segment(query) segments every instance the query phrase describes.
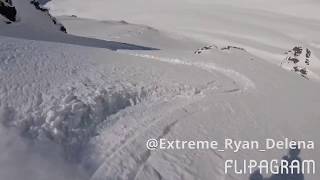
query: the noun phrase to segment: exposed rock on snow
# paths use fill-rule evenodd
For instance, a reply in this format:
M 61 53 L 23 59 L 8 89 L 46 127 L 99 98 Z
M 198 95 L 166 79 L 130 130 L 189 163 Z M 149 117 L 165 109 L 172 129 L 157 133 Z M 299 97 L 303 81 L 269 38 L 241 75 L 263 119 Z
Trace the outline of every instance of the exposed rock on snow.
M 308 68 L 310 66 L 310 62 L 312 58 L 312 53 L 310 49 L 299 46 L 295 46 L 293 49 L 286 52 L 287 56 L 281 63 L 281 67 L 297 73 L 302 76 L 308 78 L 310 71 Z
M 196 50 L 194 53 L 195 54 L 200 54 L 207 51 L 214 49 L 218 49 L 222 51 L 238 50 L 245 51 L 246 51 L 245 49 L 240 47 L 234 46 L 230 46 L 230 45 L 219 48 L 218 46 L 214 45 L 208 45 L 210 46 L 206 46 Z
M 213 49 L 213 48 L 218 49 L 218 46 L 214 45 L 208 45 L 210 46 L 206 46 L 196 50 L 194 53 L 196 54 L 200 54 L 204 52 L 205 51 L 207 51 Z
M 129 50 L 158 50 L 158 49 L 146 46 L 141 46 L 133 44 L 118 42 L 120 41 L 104 40 L 98 39 L 85 37 L 81 37 L 67 34 L 61 31 L 66 31 L 65 26 L 60 26 L 56 18 L 51 17 L 49 13 L 38 10 L 32 5 L 31 5 L 29 0 L 25 1 L 24 0 L 20 0 L 15 2 L 15 6 L 17 9 L 20 21 L 13 26 L 9 26 L 4 24 L 0 24 L 1 28 L 0 35 L 4 36 L 15 37 L 25 39 L 37 40 L 44 41 L 59 42 L 69 44 L 73 44 L 77 45 L 101 48 L 113 50 L 118 50 L 122 49 Z
M 44 12 L 48 12 L 48 9 L 42 6 L 39 1 L 35 0 L 33 0 L 29 2 L 34 5 L 36 9 L 37 9 Z
M 2 15 L 11 21 L 16 21 L 17 10 L 16 9 L 12 4 L 11 0 L 0 0 L 0 14 Z
M 223 50 L 222 51 L 235 49 L 236 50 L 247 51 L 245 49 L 240 47 L 235 46 L 231 46 L 229 45 L 225 47 L 223 47 L 219 50 Z
M 42 11 L 43 12 L 48 16 L 49 16 L 53 23 L 59 27 L 59 30 L 65 33 L 67 33 L 67 31 L 65 27 L 66 26 L 63 26 L 59 21 L 58 23 L 57 19 L 51 16 L 48 9 L 42 6 L 42 4 L 37 0 L 33 0 L 29 2 L 33 5 L 34 5 L 34 7 L 38 10 Z

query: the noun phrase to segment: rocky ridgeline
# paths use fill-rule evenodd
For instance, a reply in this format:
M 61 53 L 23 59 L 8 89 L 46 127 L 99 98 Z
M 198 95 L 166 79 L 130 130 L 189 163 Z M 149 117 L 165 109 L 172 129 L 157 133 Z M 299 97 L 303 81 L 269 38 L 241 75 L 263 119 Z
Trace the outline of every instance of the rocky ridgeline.
M 38 10 L 42 11 L 43 12 L 47 14 L 45 15 L 48 15 L 54 24 L 58 26 L 59 30 L 65 33 L 67 33 L 67 31 L 65 27 L 66 26 L 63 26 L 59 21 L 58 23 L 57 19 L 50 15 L 49 10 L 42 5 L 43 2 L 38 0 L 33 0 L 29 2 L 33 5 L 34 5 L 34 7 Z
M 196 54 L 200 54 L 206 51 L 208 51 L 212 49 L 218 49 L 218 47 L 214 45 L 209 45 L 211 46 L 206 46 L 198 49 L 193 53 Z
M 206 46 L 198 49 L 193 53 L 196 54 L 200 54 L 207 51 L 214 49 L 220 50 L 223 51 L 236 50 L 247 51 L 243 48 L 234 46 L 230 46 L 230 45 L 219 48 L 218 46 L 214 45 L 208 45 L 210 46 Z
M 18 21 L 17 20 L 17 11 L 15 6 L 13 6 L 13 4 L 11 0 L 0 0 L 0 14 L 10 21 L 6 21 L 7 24 Z M 43 0 L 42 1 L 36 0 L 31 0 L 30 2 L 36 9 L 41 11 L 46 14 L 59 29 L 61 31 L 67 33 L 65 26 L 58 22 L 57 19 L 51 16 L 48 9 L 44 7 L 43 6 Z
M 281 64 L 281 67 L 293 71 L 306 78 L 308 77 L 309 72 L 308 67 L 310 66 L 310 62 L 312 57 L 312 53 L 310 49 L 301 47 L 302 46 L 297 46 L 290 50 L 285 53 L 287 56 L 283 61 Z

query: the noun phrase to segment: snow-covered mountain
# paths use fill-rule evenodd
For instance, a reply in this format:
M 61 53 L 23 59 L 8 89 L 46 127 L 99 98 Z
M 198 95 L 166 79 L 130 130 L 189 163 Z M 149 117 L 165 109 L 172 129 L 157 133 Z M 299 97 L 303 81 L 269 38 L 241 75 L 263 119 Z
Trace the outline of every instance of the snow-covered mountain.
M 276 1 L 256 0 L 173 0 L 131 0 L 94 0 L 89 2 L 82 0 L 63 0 L 42 1 L 14 0 L 10 6 L 15 7 L 17 20 L 13 21 L 4 16 L 0 18 L 0 144 L 0 179 L 49 180 L 103 180 L 152 180 L 161 179 L 176 180 L 249 179 L 250 173 L 239 175 L 234 172 L 225 174 L 225 160 L 264 160 L 280 159 L 289 149 L 274 149 L 263 152 L 256 150 L 226 151 L 206 150 L 149 150 L 146 146 L 147 139 L 190 140 L 215 140 L 222 142 L 227 138 L 238 140 L 257 140 L 262 143 L 266 138 L 314 141 L 320 143 L 318 130 L 320 113 L 318 109 L 320 104 L 319 88 L 320 47 L 319 3 L 314 0 L 280 0 Z M 318 146 L 313 150 L 301 149 L 300 159 L 320 161 Z M 320 176 L 306 174 L 304 180 L 316 180 Z M 268 177 L 274 180 L 272 174 L 262 174 L 250 178 Z

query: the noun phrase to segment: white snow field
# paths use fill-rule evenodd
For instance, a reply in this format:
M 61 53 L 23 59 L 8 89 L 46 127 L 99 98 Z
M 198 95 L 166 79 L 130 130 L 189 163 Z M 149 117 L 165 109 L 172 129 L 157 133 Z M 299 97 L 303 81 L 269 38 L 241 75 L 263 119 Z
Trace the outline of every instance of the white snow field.
M 301 149 L 300 159 L 320 161 L 319 136 L 320 99 L 319 92 L 320 60 L 320 18 L 318 10 L 320 5 L 317 0 L 178 0 L 93 0 L 89 2 L 82 0 L 65 0 L 39 1 L 50 9 L 50 14 L 36 9 L 28 0 L 14 0 L 13 4 L 17 9 L 18 21 L 7 24 L 8 20 L 1 16 L 0 23 L 0 180 L 210 180 L 249 180 L 250 172 L 240 175 L 233 172 L 225 173 L 225 160 L 265 160 L 280 159 L 289 152 L 287 148 L 273 149 L 262 152 L 255 150 L 227 151 L 182 149 L 149 151 L 145 144 L 150 138 L 187 141 L 214 140 L 222 142 L 227 138 L 241 141 L 257 140 L 262 143 L 268 138 L 310 141 L 315 143 L 315 149 Z M 316 165 L 316 175 L 304 174 L 304 180 L 319 180 L 319 173 Z M 275 180 L 270 173 L 262 175 L 267 179 Z M 61 32 L 61 23 L 68 33 Z

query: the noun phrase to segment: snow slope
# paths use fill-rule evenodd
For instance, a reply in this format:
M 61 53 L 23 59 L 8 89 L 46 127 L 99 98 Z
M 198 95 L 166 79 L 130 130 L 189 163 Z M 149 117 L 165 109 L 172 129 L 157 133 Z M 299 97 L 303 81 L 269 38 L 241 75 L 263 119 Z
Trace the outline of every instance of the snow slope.
M 317 74 L 318 50 L 318 18 L 310 18 L 317 4 L 300 3 L 281 6 L 273 11 L 285 13 L 268 12 L 266 8 L 275 5 L 261 0 L 263 7 L 250 0 L 245 1 L 253 3 L 251 8 L 245 7 L 237 0 L 231 2 L 179 0 L 167 2 L 150 0 L 118 1 L 111 0 L 86 2 L 69 0 L 65 1 L 54 0 L 46 4 L 54 15 L 64 15 L 57 18 L 72 35 L 61 32 L 52 23 L 51 18 L 36 10 L 25 0 L 15 0 L 21 21 L 10 25 L 0 23 L 0 120 L 2 125 L 0 129 L 0 175 L 6 179 L 40 180 L 44 179 L 129 180 L 135 179 L 143 180 L 160 179 L 177 180 L 248 179 L 249 175 L 224 174 L 224 160 L 229 159 L 241 160 L 248 159 L 278 159 L 287 153 L 287 149 L 265 151 L 218 152 L 211 150 L 164 150 L 150 151 L 144 145 L 149 138 L 166 138 L 172 140 L 217 140 L 221 142 L 226 138 L 241 140 L 263 140 L 267 138 L 281 139 L 288 137 L 293 140 L 313 140 L 316 144 L 320 143 L 318 130 L 320 111 L 319 82 L 307 79 L 280 67 L 280 62 L 287 58 L 286 52 L 300 43 L 312 50 L 311 70 Z M 302 150 L 301 159 L 313 159 L 318 163 L 320 150 Z M 298 7 L 311 13 L 294 17 L 289 9 Z M 319 174 L 306 176 L 305 180 L 315 180 L 319 178 Z M 282 0 L 275 4 L 285 5 L 288 1 Z
M 290 0 L 271 1 L 261 0 L 257 1 L 251 0 L 245 2 L 238 0 L 227 1 L 219 0 L 210 0 L 194 1 L 190 0 L 160 1 L 147 1 L 143 0 L 125 1 L 106 0 L 102 1 L 92 1 L 88 6 L 86 1 L 70 0 L 65 1 L 59 0 L 54 0 L 45 5 L 49 8 L 51 13 L 56 16 L 61 15 L 75 15 L 79 17 L 89 18 L 103 20 L 125 20 L 129 22 L 140 24 L 145 24 L 163 30 L 174 33 L 191 37 L 208 45 L 222 45 L 229 44 L 241 47 L 262 58 L 278 65 L 285 57 L 284 53 L 296 46 L 304 46 L 311 49 L 317 62 L 317 66 L 311 68 L 319 74 L 319 61 L 318 63 L 319 50 L 318 45 L 320 41 L 318 34 L 320 28 L 319 23 L 318 12 L 319 2 L 312 0 Z
M 205 44 L 186 37 L 161 31 L 146 25 L 133 24 L 125 21 L 114 21 L 106 20 L 102 21 L 91 19 L 85 19 L 76 17 L 68 16 L 61 16 L 56 18 L 62 23 L 69 29 L 69 33 L 72 34 L 84 37 L 90 37 L 110 41 L 110 40 L 142 45 L 148 47 L 153 47 L 159 49 L 169 49 L 173 48 L 188 49 L 192 50 Z

